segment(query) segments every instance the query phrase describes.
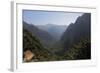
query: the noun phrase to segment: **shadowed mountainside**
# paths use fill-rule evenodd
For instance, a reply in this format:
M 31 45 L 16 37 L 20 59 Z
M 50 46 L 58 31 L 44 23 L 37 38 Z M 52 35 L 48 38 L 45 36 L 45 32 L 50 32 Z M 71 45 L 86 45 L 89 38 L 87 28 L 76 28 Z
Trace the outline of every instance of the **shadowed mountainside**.
M 41 44 L 39 39 L 32 35 L 33 34 L 28 31 L 29 30 L 23 29 L 23 61 L 26 62 L 32 62 L 45 61 L 53 61 L 59 59 L 59 58 L 55 57 L 57 56 L 51 53 L 51 52 L 44 48 L 42 44 Z M 33 55 L 32 56 L 32 57 L 29 56 Z M 30 58 L 29 59 L 29 57 L 30 57 Z
M 91 14 L 90 13 L 86 13 L 82 15 L 83 16 L 78 17 L 75 23 L 71 23 L 66 30 L 62 36 L 60 42 L 60 44 L 63 49 L 60 51 L 56 53 L 59 55 L 65 56 L 63 57 L 68 60 L 72 59 L 76 60 L 74 59 L 90 59 L 91 57 Z
M 71 23 L 68 27 L 68 29 L 66 29 L 66 30 L 62 36 L 61 38 L 61 42 L 62 42 L 65 49 L 71 47 L 73 44 L 78 42 L 83 39 L 89 39 L 90 41 L 91 37 L 91 14 L 87 13 L 83 14 L 82 16 L 78 17 L 75 23 Z
M 52 44 L 55 40 L 49 33 L 43 30 L 42 30 L 31 24 L 29 24 L 23 21 L 23 28 L 27 29 L 28 31 L 32 33 L 32 35 L 38 38 L 45 47 L 51 46 Z

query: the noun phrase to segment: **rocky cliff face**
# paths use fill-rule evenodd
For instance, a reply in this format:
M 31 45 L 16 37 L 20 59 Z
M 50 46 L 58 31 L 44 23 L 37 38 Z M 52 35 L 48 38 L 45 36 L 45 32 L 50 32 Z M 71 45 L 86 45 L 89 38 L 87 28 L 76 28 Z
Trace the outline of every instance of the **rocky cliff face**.
M 68 27 L 64 33 L 61 38 L 61 41 L 63 44 L 64 49 L 68 49 L 69 48 L 74 44 L 83 39 L 89 39 L 90 41 L 91 37 L 91 14 L 87 13 L 83 14 L 82 16 L 78 17 L 75 23 L 71 23 Z

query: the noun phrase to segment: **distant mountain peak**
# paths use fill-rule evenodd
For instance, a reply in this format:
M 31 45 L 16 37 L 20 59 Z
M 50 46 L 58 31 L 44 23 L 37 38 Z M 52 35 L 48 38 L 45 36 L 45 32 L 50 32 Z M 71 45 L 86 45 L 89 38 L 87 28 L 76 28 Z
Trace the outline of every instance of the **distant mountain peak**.
M 48 24 L 45 25 L 47 26 L 57 26 L 57 24 L 48 23 Z
M 44 26 L 66 26 L 67 28 L 67 25 L 63 25 L 57 24 L 49 23 Z

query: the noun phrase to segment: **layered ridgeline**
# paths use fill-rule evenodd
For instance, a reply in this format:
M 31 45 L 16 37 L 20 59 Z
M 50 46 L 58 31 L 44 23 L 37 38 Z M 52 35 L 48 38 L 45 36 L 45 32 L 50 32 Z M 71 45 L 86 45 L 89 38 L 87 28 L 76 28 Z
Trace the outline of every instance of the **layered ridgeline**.
M 59 60 L 59 57 L 58 57 L 54 54 L 49 51 L 45 48 L 44 48 L 39 39 L 32 35 L 32 33 L 30 33 L 27 29 L 23 29 L 23 62 L 32 62 L 45 61 L 52 61 Z
M 78 17 L 75 23 L 71 23 L 68 27 L 64 33 L 61 38 L 60 43 L 63 43 L 61 44 L 63 49 L 62 52 L 58 52 L 61 54 L 65 53 L 63 54 L 65 54 L 64 57 L 66 59 L 90 59 L 91 57 L 91 43 L 90 45 L 91 41 L 91 14 L 90 13 L 86 13 L 82 15 L 83 16 Z
M 34 24 L 29 24 L 23 21 L 23 28 L 27 29 L 28 31 L 32 33 L 32 35 L 38 38 L 44 47 L 49 47 L 54 43 L 55 39 L 54 40 L 53 36 L 51 36 L 48 32 L 38 28 L 39 27 L 32 25 Z
M 42 25 L 37 25 L 38 28 L 42 30 L 46 31 L 56 39 L 56 41 L 58 41 L 64 32 L 67 28 L 67 25 L 63 25 L 53 24 L 48 23 L 50 24 Z

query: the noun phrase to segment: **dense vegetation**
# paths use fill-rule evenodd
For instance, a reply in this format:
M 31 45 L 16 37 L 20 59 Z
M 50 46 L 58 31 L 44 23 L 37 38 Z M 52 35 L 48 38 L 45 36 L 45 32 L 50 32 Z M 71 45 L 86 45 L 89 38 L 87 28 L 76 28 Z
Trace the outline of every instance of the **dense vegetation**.
M 87 13 L 84 14 L 77 19 L 76 22 L 69 25 L 61 37 L 60 40 L 59 40 L 54 43 L 54 39 L 50 34 L 45 31 L 43 31 L 34 26 L 30 25 L 25 22 L 23 22 L 24 27 L 23 28 L 23 52 L 27 51 L 28 50 L 29 50 L 35 55 L 28 61 L 36 61 L 34 62 L 43 61 L 52 61 L 69 60 L 76 60 L 87 59 L 91 59 L 91 28 L 90 30 L 91 26 L 90 27 L 91 23 L 91 14 Z M 23 59 L 25 58 L 24 53 L 23 54 Z M 51 47 L 45 47 L 48 46 L 50 46 L 51 44 Z M 45 42 L 42 41 L 45 40 Z M 45 46 L 43 45 L 47 45 Z
M 90 59 L 91 57 L 91 51 L 90 47 L 91 49 L 90 41 L 88 40 L 82 40 L 76 44 L 71 47 L 73 48 L 69 48 L 69 50 L 64 53 L 63 59 L 68 60 L 73 60 L 86 59 Z
M 30 31 L 32 35 L 36 37 L 40 40 L 42 45 L 45 47 L 51 46 L 52 44 L 55 40 L 47 31 L 42 30 L 31 24 L 29 24 L 24 21 L 23 22 L 23 27 L 29 31 L 29 33 Z
M 29 30 L 28 32 L 25 28 L 23 31 L 23 52 L 28 51 L 26 50 L 30 50 L 35 56 L 29 61 L 36 61 L 34 62 L 39 61 L 50 61 L 59 60 L 59 58 L 57 56 L 46 49 L 44 48 L 40 42 L 40 40 L 33 36 L 31 35 L 33 34 L 29 33 Z M 23 58 L 24 60 L 24 56 L 23 54 Z

